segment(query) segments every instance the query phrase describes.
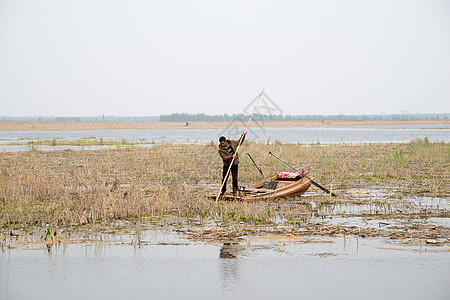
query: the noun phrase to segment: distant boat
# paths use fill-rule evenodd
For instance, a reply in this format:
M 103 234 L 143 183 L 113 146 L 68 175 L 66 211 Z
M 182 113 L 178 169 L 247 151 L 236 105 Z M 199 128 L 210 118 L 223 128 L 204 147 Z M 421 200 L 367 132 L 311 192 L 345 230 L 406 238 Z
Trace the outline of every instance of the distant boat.
M 267 200 L 271 199 L 295 197 L 303 194 L 311 187 L 311 180 L 306 177 L 302 177 L 300 173 L 292 173 L 282 172 L 277 175 L 265 180 L 249 186 L 241 188 L 237 197 L 234 197 L 232 193 L 228 192 L 218 198 L 222 200 L 252 201 Z M 216 199 L 216 196 L 208 196 L 212 199 Z

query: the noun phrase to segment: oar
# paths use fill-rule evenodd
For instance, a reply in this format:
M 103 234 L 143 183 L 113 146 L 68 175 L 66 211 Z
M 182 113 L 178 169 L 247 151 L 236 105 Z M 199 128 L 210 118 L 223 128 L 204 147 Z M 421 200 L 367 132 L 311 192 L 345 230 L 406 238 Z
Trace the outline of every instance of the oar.
M 265 177 L 261 168 L 259 167 L 258 166 L 251 156 L 247 151 L 246 153 L 249 157 L 255 166 L 261 174 L 263 178 L 264 181 L 265 179 Z
M 321 185 L 312 179 L 302 172 L 295 168 L 291 165 L 271 152 L 268 153 L 270 154 L 284 163 L 288 166 L 292 168 L 294 170 L 302 174 L 302 176 L 303 176 L 309 179 L 311 182 L 313 184 L 319 188 L 332 196 L 336 196 L 336 194 L 335 194 L 330 191 L 325 187 Z
M 250 123 L 252 119 L 260 100 L 264 91 L 264 87 L 259 97 L 252 113 L 244 131 L 246 133 Z M 223 178 L 227 179 L 234 162 L 236 156 L 234 156 L 231 162 L 225 177 Z M 223 180 L 221 187 L 218 193 L 216 198 L 216 202 L 217 202 L 220 196 L 221 191 L 223 187 L 226 182 L 226 180 Z M 238 152 L 242 143 L 242 138 L 243 136 L 241 135 L 235 154 L 237 155 Z

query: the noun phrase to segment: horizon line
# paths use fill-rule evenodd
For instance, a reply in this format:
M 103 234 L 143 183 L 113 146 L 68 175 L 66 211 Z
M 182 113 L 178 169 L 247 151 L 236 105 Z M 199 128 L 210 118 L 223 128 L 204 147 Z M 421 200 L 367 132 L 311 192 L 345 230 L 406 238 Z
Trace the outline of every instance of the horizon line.
M 62 118 L 158 118 L 162 116 L 181 115 L 196 116 L 194 115 L 217 116 L 226 116 L 245 115 L 249 115 L 242 113 L 234 113 L 230 114 L 228 113 L 218 114 L 196 113 L 168 113 L 170 114 L 150 115 L 66 115 L 62 116 L 50 115 L 24 115 L 16 116 L 4 115 L 0 115 L 0 119 L 5 118 L 53 118 L 57 119 Z M 413 115 L 424 115 L 422 116 L 431 115 L 450 115 L 450 112 L 417 113 L 409 112 L 403 113 L 369 113 L 347 114 L 342 113 L 336 114 L 282 114 L 278 115 L 262 114 L 257 115 L 264 116 L 272 116 L 276 117 L 289 116 L 299 117 L 314 116 L 356 116 L 397 116 L 406 115 L 404 116 Z

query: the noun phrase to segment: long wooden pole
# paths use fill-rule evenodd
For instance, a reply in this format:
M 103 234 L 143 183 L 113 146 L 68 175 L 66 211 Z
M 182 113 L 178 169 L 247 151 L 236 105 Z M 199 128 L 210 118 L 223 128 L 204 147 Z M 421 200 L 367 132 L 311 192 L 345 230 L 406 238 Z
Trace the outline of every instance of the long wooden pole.
M 228 180 L 224 180 L 228 178 L 231 168 L 232 167 L 236 156 L 242 143 L 242 136 L 241 136 L 239 141 L 238 146 L 236 149 L 235 156 L 233 157 L 229 167 L 226 175 L 223 179 L 223 181 L 220 189 L 218 193 L 216 198 L 216 202 L 217 202 L 220 196 L 220 194 L 224 185 L 227 181 Z M 246 133 L 249 126 L 257 107 L 264 91 L 264 87 L 262 91 L 260 94 L 256 104 L 248 122 L 244 131 Z

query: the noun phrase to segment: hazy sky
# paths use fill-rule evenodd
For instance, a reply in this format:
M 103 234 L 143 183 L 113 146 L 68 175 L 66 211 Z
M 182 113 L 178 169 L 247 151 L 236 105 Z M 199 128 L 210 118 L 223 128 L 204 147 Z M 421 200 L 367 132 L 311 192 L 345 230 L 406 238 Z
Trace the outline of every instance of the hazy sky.
M 0 115 L 7 116 L 94 116 L 98 115 L 141 116 L 166 114 L 176 112 L 217 114 L 241 112 L 264 88 L 272 100 L 287 114 L 367 114 L 411 112 L 450 112 L 450 0 L 398 0 L 246 1 L 220 1 L 54 0 L 0 0 Z

